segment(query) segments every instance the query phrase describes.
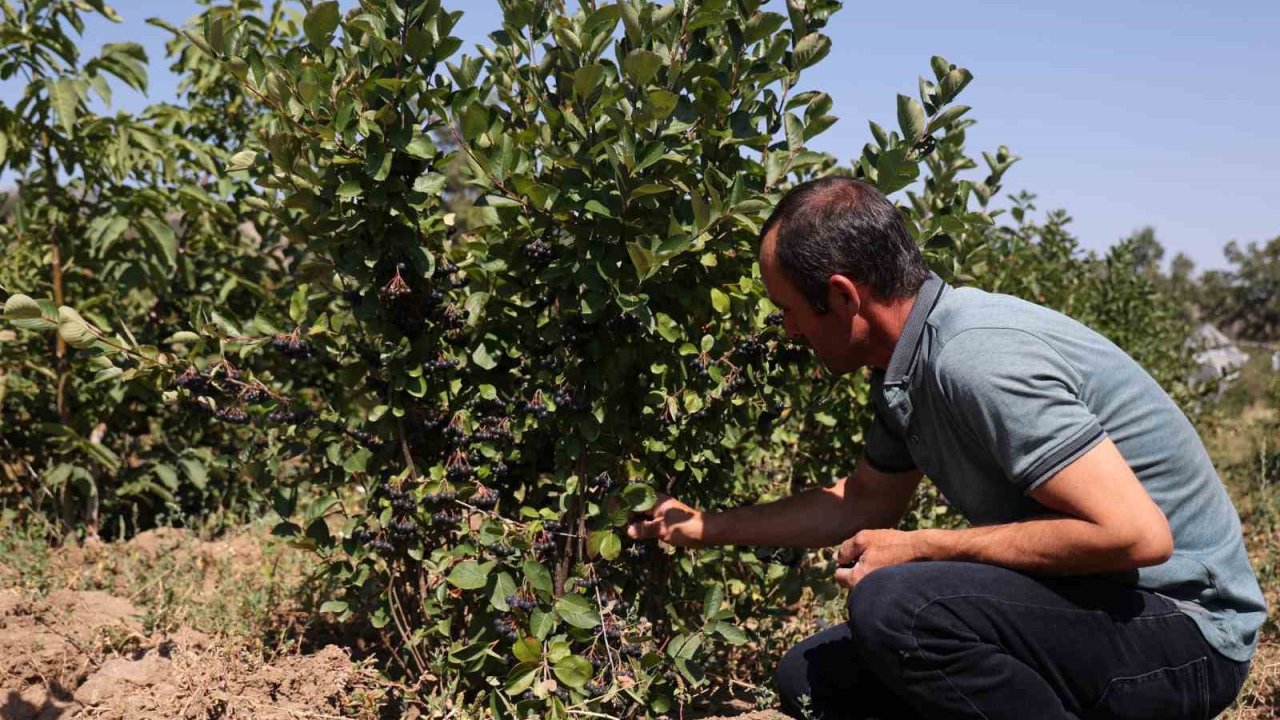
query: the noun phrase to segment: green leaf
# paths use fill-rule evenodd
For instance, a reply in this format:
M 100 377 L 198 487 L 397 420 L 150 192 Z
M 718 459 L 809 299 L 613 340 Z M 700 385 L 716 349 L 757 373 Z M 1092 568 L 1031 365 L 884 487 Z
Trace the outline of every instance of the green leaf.
M 637 86 L 644 86 L 655 76 L 663 64 L 661 56 L 651 51 L 643 49 L 638 49 L 631 52 L 623 61 L 623 69 Z
M 716 288 L 711 288 L 710 293 L 711 303 L 713 307 L 720 315 L 727 315 L 731 307 L 731 302 L 728 295 Z
M 669 191 L 671 188 L 667 186 L 655 183 L 648 183 L 632 189 L 629 195 L 630 200 L 634 200 L 638 198 L 659 194 Z
M 646 112 L 650 121 L 661 121 L 670 115 L 678 105 L 679 99 L 678 95 L 666 89 L 658 88 L 648 92 L 646 98 Z
M 490 601 L 492 606 L 496 609 L 505 612 L 510 610 L 505 598 L 510 595 L 514 594 L 516 590 L 516 585 L 513 577 L 508 572 L 500 572 L 496 577 L 494 588 Z
M 620 554 L 622 547 L 620 538 L 613 532 L 609 530 L 592 531 L 588 536 L 587 547 L 588 554 L 592 557 L 602 557 L 609 561 L 615 560 Z
M 712 584 L 707 590 L 704 595 L 703 604 L 703 616 L 705 620 L 710 620 L 717 616 L 724 599 L 724 592 L 723 587 L 719 584 Z
M 50 81 L 48 85 L 50 100 L 58 120 L 67 135 L 73 134 L 79 107 L 79 95 L 77 91 L 75 81 L 69 77 L 61 77 L 54 81 Z
M 305 33 L 309 41 L 319 50 L 329 46 L 340 19 L 339 10 L 339 3 L 335 0 L 317 3 L 307 14 L 303 24 Z
M 251 150 L 241 150 L 230 157 L 227 162 L 226 168 L 227 172 L 233 172 L 242 171 L 252 167 L 256 160 L 258 152 Z
M 540 640 L 544 640 L 554 628 L 556 623 L 554 614 L 540 609 L 535 609 L 530 613 L 529 624 L 531 633 Z
M 565 684 L 575 688 L 581 688 L 592 678 L 593 670 L 591 663 L 583 657 L 571 655 L 556 662 L 552 669 L 557 678 Z
M 604 68 L 601 64 L 590 64 L 580 68 L 573 73 L 573 93 L 580 100 L 584 99 L 594 90 L 603 74 Z
M 702 641 L 701 635 L 689 635 L 681 634 L 674 637 L 668 645 L 667 650 L 669 656 L 675 659 L 681 659 L 688 660 L 694 657 Z
M 927 132 L 931 134 L 948 126 L 971 109 L 969 106 L 957 105 L 946 108 L 935 116 L 928 124 Z
M 748 638 L 744 631 L 736 626 L 722 621 L 715 624 L 714 631 L 722 637 L 732 645 L 740 645 L 747 642 Z
M 479 589 L 485 585 L 488 575 L 495 565 L 495 561 L 490 561 L 480 564 L 470 560 L 466 560 L 454 567 L 448 576 L 447 581 L 452 585 L 460 589 L 467 590 Z
M 916 99 L 900 93 L 897 97 L 897 110 L 899 126 L 905 140 L 910 143 L 918 142 L 924 136 L 926 129 L 925 111 L 923 107 Z
M 523 570 L 527 581 L 534 589 L 542 592 L 549 596 L 553 593 L 553 585 L 551 575 L 548 569 L 540 563 L 534 560 L 526 560 L 523 565 Z
M 505 687 L 507 692 L 513 697 L 522 693 L 530 687 L 541 672 L 541 666 L 531 666 L 523 664 L 518 664 L 508 675 Z
M 653 252 L 634 242 L 628 242 L 627 247 L 628 254 L 636 270 L 638 279 L 642 281 L 652 276 L 660 265 L 660 261 Z
M 24 320 L 34 320 L 42 318 L 42 311 L 40 306 L 34 299 L 22 294 L 14 294 L 8 298 L 4 305 L 4 319 L 11 321 Z
M 919 176 L 919 168 L 917 163 L 907 158 L 907 149 L 903 147 L 898 147 L 881 154 L 877 164 L 877 174 L 876 185 L 883 193 L 888 194 L 895 192 L 911 184 Z
M 88 324 L 73 308 L 66 306 L 61 306 L 58 313 L 59 317 L 58 332 L 68 345 L 80 349 L 90 348 L 98 339 L 97 335 Z
M 177 262 L 177 239 L 175 233 L 168 223 L 158 218 L 150 216 L 143 216 L 138 221 L 156 243 L 168 264 L 172 266 Z
M 822 60 L 829 53 L 831 46 L 830 38 L 815 32 L 803 36 L 793 50 L 793 63 L 792 71 L 797 72 L 813 65 Z
M 497 361 L 491 356 L 483 343 L 475 348 L 472 353 L 472 360 L 480 367 L 487 370 L 490 370 L 497 366 Z
M 344 600 L 329 600 L 322 604 L 319 609 L 319 612 L 324 613 L 342 613 L 348 611 L 348 602 Z
M 436 147 L 428 135 L 417 134 L 404 148 L 406 153 L 414 157 L 425 159 L 429 159 L 433 158 L 436 152 Z
M 537 663 L 541 661 L 542 657 L 542 647 L 540 642 L 533 638 L 526 637 L 517 640 L 513 645 L 512 651 L 517 660 L 528 663 Z
M 584 629 L 590 629 L 600 625 L 600 618 L 597 609 L 591 601 L 580 595 L 573 594 L 563 596 L 557 600 L 554 607 L 557 615 L 569 625 Z
M 650 486 L 640 483 L 631 483 L 622 492 L 622 502 L 636 512 L 641 512 L 651 509 L 656 502 L 657 496 L 655 489 Z

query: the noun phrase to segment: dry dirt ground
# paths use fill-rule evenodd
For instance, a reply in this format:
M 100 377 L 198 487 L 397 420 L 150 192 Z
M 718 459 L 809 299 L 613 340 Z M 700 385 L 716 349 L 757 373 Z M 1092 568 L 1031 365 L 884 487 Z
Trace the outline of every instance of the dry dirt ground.
M 169 631 L 155 627 L 156 607 L 143 609 L 126 597 L 100 590 L 60 588 L 46 592 L 19 587 L 0 565 L 0 602 L 0 720 L 58 720 L 72 718 L 127 720 L 242 718 L 281 719 L 371 717 L 361 709 L 364 690 L 374 687 L 375 673 L 351 661 L 345 650 L 332 644 L 305 655 L 284 653 L 265 661 L 264 652 L 184 626 Z M 202 542 L 181 531 L 166 530 L 140 535 L 120 550 L 88 547 L 58 554 L 51 559 L 54 574 L 73 582 L 86 574 L 119 579 L 121 585 L 138 585 L 132 594 L 138 596 L 195 568 L 206 581 L 182 601 L 213 602 L 237 571 L 247 572 L 263 560 L 257 542 L 247 535 L 228 542 Z M 163 553 L 165 570 L 150 578 L 122 574 L 121 557 L 128 557 L 133 571 L 157 568 L 154 562 Z M 77 561 L 85 570 L 78 576 L 73 570 Z

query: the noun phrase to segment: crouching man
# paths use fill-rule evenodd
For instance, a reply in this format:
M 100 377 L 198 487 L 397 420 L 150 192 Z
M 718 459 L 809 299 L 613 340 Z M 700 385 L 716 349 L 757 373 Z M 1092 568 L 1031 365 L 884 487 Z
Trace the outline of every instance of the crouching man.
M 894 206 L 868 184 L 838 176 L 804 183 L 784 197 L 762 231 L 759 262 L 770 299 L 782 310 L 787 334 L 807 342 L 820 360 L 836 374 L 871 367 L 874 421 L 852 477 L 772 503 L 706 514 L 667 496 L 628 528 L 629 536 L 691 546 L 738 544 L 801 547 L 839 546 L 836 581 L 849 588 L 849 622 L 820 631 L 785 654 L 776 674 L 785 712 L 795 717 L 836 718 L 1207 720 L 1231 704 L 1245 679 L 1267 608 L 1244 549 L 1240 521 L 1195 430 L 1173 401 L 1140 366 L 1106 338 L 1064 315 L 1012 297 L 949 286 L 928 270 Z M 966 529 L 901 531 L 895 529 L 924 474 L 972 525 Z

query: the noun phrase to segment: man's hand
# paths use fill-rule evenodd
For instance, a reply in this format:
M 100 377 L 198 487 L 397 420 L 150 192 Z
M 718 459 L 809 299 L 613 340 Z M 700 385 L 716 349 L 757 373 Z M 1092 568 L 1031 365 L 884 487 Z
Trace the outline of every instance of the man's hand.
M 672 545 L 688 547 L 698 547 L 704 544 L 704 520 L 703 513 L 667 495 L 659 494 L 655 506 L 641 514 L 648 518 L 632 522 L 627 528 L 627 537 L 634 539 L 659 539 Z
M 835 574 L 837 584 L 851 589 L 868 574 L 880 568 L 924 559 L 922 544 L 918 532 L 903 531 L 888 529 L 874 529 L 859 532 L 840 546 L 836 558 L 838 568 Z

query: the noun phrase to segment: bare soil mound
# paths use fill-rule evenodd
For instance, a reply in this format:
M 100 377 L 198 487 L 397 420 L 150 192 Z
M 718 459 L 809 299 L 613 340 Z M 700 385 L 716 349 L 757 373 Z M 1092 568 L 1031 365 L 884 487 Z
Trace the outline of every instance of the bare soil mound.
M 61 590 L 42 600 L 30 600 L 15 590 L 0 591 L 0 720 L 58 720 L 81 717 L 109 720 L 165 720 L 176 718 L 247 717 L 265 719 L 347 716 L 363 688 L 372 688 L 374 674 L 352 662 L 345 650 L 332 645 L 306 656 L 284 656 L 267 663 L 260 654 L 229 647 L 217 647 L 207 635 L 187 629 L 159 639 L 141 636 L 137 610 L 127 601 L 102 592 Z
M 73 718 L 157 720 L 237 717 L 271 719 L 370 717 L 376 707 L 376 674 L 365 665 L 354 663 L 344 649 L 330 644 L 300 655 L 220 632 L 202 633 L 185 624 L 234 605 L 229 588 L 263 585 L 264 578 L 281 584 L 292 570 L 276 556 L 266 557 L 260 539 L 248 533 L 208 542 L 185 530 L 162 529 L 142 533 L 125 543 L 93 543 L 56 549 L 41 559 L 42 584 L 23 583 L 12 569 L 0 576 L 12 589 L 0 590 L 0 720 L 69 720 Z M 211 612 L 190 612 L 185 608 L 202 608 Z

